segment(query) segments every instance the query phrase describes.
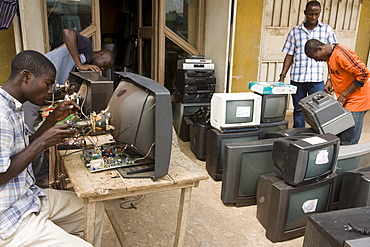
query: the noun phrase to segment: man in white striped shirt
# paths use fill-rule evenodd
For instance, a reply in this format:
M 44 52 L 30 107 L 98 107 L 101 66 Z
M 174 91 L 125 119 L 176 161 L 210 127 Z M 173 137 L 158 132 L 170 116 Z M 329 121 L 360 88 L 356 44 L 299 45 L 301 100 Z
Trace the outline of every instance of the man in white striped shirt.
M 336 43 L 337 41 L 333 29 L 328 25 L 318 21 L 321 11 L 321 4 L 317 1 L 311 1 L 306 4 L 304 12 L 305 16 L 305 20 L 299 25 L 291 29 L 287 37 L 282 51 L 286 54 L 283 65 L 282 71 L 279 77 L 279 81 L 283 82 L 290 67 L 290 74 L 291 84 L 297 86 L 297 93 L 292 95 L 294 109 L 293 116 L 293 128 L 305 127 L 305 122 L 304 117 L 299 105 L 299 101 L 309 95 L 315 92 L 324 90 L 324 63 L 318 62 L 306 56 L 304 50 L 305 43 L 310 39 L 317 39 L 327 44 Z

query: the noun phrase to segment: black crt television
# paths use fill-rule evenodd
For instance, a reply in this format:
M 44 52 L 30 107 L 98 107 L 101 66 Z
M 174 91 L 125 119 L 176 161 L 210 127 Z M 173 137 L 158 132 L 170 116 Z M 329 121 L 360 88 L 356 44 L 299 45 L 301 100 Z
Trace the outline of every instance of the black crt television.
M 225 148 L 225 144 L 230 143 L 248 142 L 251 141 L 258 140 L 262 138 L 262 130 L 258 130 L 239 132 L 226 132 L 224 133 L 216 129 L 212 129 L 208 130 L 207 134 L 206 151 L 207 155 L 206 156 L 206 169 L 209 175 L 216 181 L 222 180 L 222 174 L 224 158 Z
M 260 122 L 263 123 L 279 122 L 284 120 L 285 119 L 288 102 L 288 94 L 258 94 L 263 97 L 262 98 L 261 109 L 261 118 Z
M 282 120 L 282 121 L 277 122 L 261 123 L 259 127 L 263 132 L 263 134 L 262 138 L 266 138 L 266 134 L 270 132 L 277 131 L 285 130 L 288 129 L 288 123 L 290 123 L 286 120 Z
M 367 143 L 362 143 L 351 145 L 340 146 L 339 151 L 337 167 L 336 172 L 337 176 L 333 202 L 332 209 L 336 209 L 338 208 L 342 185 L 344 173 L 347 171 L 366 167 L 370 167 L 370 142 L 365 142 Z
M 271 138 L 290 137 L 300 135 L 305 135 L 310 136 L 317 135 L 317 131 L 316 133 L 312 128 L 307 128 L 301 127 L 303 128 L 293 128 L 280 130 L 276 130 L 270 131 L 265 134 L 265 138 Z
M 115 72 L 120 79 L 120 82 L 113 94 L 108 105 L 108 111 L 111 115 L 110 123 L 116 129 L 111 133 L 117 143 L 128 145 L 126 151 L 130 153 L 131 157 L 136 157 L 135 164 L 129 168 L 119 168 L 118 170 L 124 177 L 150 177 L 154 179 L 167 175 L 169 167 L 172 143 L 172 114 L 170 92 L 164 87 L 155 81 L 146 77 L 132 73 L 126 72 Z
M 273 168 L 272 151 L 273 143 L 276 139 L 270 138 L 272 139 L 263 139 L 254 141 L 238 143 L 232 143 L 226 144 L 225 149 L 224 167 L 223 168 L 222 178 L 221 199 L 225 205 L 234 205 L 238 207 L 243 206 L 247 206 L 256 204 L 256 192 L 258 179 L 260 175 L 273 172 Z
M 340 195 L 339 202 L 339 209 L 344 209 L 358 207 L 370 206 L 370 167 L 366 167 L 358 169 L 351 170 L 344 173 Z
M 313 136 L 296 136 L 285 138 L 281 138 L 275 141 L 273 145 L 272 157 L 274 162 L 274 171 L 283 178 L 285 182 L 293 186 L 301 186 L 310 183 L 316 182 L 324 178 L 336 170 L 339 150 L 340 140 L 337 136 L 329 133 Z
M 295 238 L 304 235 L 307 221 L 307 216 L 311 214 L 325 212 L 329 211 L 332 201 L 332 193 L 334 188 L 336 173 L 331 174 L 326 178 L 317 182 L 297 187 L 289 185 L 274 172 L 261 175 L 258 182 L 257 191 L 257 218 L 262 225 L 266 230 L 266 237 L 273 242 L 279 242 Z
M 78 102 L 81 107 L 81 110 L 84 115 L 87 116 L 94 111 L 98 114 L 101 110 L 105 110 L 113 93 L 113 81 L 107 78 L 100 75 L 99 73 L 91 71 L 85 71 L 81 72 L 70 72 L 69 77 L 69 95 L 76 93 L 81 96 L 81 102 Z

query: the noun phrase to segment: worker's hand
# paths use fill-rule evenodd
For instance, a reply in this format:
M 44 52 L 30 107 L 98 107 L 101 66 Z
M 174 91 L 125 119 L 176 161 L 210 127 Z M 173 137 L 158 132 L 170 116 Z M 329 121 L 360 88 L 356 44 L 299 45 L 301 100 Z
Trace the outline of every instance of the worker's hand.
M 65 138 L 70 138 L 78 134 L 77 130 L 73 128 L 71 124 L 63 124 L 61 125 L 57 125 L 52 127 L 47 130 L 40 136 L 36 139 L 35 138 L 35 142 L 39 142 L 39 143 L 43 148 L 47 148 L 51 146 L 55 145 L 59 143 Z
M 100 72 L 102 71 L 98 66 L 90 64 L 83 64 L 79 66 L 78 65 L 78 69 L 82 71 L 91 71 Z
M 346 95 L 345 97 L 342 93 L 338 98 L 337 100 L 341 105 L 342 106 L 344 107 L 346 99 Z
M 325 92 L 328 92 L 326 93 L 331 94 L 334 90 L 332 86 L 331 80 L 329 78 L 326 82 L 325 86 L 324 87 Z
M 50 113 L 49 117 L 53 118 L 56 122 L 58 122 L 64 119 L 68 116 L 73 113 L 78 114 L 80 107 L 73 101 L 63 101 L 54 109 L 52 113 Z

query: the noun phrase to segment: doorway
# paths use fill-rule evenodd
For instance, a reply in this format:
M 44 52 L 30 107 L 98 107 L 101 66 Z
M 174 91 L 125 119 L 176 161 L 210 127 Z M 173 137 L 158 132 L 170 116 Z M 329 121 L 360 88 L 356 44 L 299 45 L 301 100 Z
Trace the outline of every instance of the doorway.
M 165 1 L 153 0 L 100 0 L 100 16 L 102 43 L 102 47 L 111 47 L 116 55 L 115 71 L 127 71 L 143 75 L 152 79 L 167 87 L 172 92 L 174 75 L 177 68 L 177 60 L 190 57 L 192 55 L 197 55 L 202 54 L 203 50 L 204 24 L 204 0 L 169 0 Z

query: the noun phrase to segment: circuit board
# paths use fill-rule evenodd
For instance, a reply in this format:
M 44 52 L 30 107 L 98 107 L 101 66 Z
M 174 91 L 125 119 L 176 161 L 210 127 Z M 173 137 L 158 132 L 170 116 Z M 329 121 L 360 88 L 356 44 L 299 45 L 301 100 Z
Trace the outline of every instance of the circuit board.
M 128 155 L 125 151 L 127 146 L 121 145 L 109 144 L 105 144 L 97 147 L 87 146 L 83 148 L 81 157 L 90 172 L 95 172 L 117 168 L 130 166 L 134 164 L 135 160 Z

